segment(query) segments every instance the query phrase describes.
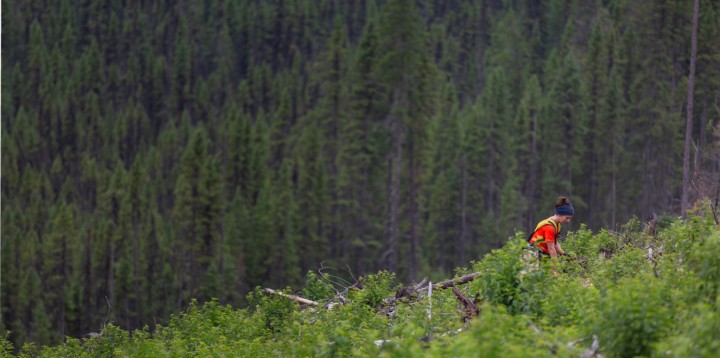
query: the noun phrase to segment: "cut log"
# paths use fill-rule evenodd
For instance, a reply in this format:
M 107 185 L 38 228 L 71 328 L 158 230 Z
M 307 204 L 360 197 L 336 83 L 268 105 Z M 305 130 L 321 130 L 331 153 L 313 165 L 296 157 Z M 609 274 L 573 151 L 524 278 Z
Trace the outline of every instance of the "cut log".
M 319 304 L 318 302 L 310 300 L 294 295 L 290 295 L 268 288 L 264 288 L 263 291 L 265 293 L 273 294 L 293 300 L 300 303 L 309 305 L 318 306 Z
M 473 273 L 449 280 L 444 281 L 433 284 L 433 290 L 445 289 L 473 281 L 476 277 L 480 275 L 480 272 Z M 428 287 L 426 285 L 425 289 Z

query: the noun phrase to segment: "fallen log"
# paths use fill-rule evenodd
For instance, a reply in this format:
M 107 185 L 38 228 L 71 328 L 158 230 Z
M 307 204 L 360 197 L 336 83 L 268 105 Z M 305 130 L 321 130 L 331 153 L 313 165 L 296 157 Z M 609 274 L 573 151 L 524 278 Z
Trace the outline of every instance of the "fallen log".
M 480 275 L 480 272 L 476 272 L 474 273 L 468 274 L 460 277 L 440 282 L 433 284 L 432 288 L 433 290 L 446 289 L 457 285 L 461 285 L 473 281 L 476 277 Z M 427 285 L 426 287 L 423 289 L 427 289 Z
M 452 287 L 452 291 L 463 306 L 465 311 L 468 314 L 462 319 L 466 322 L 474 317 L 479 315 L 480 311 L 476 304 L 476 301 L 471 300 L 463 295 L 456 287 Z
M 406 298 L 413 300 L 415 293 L 426 290 L 430 287 L 435 290 L 445 289 L 470 282 L 480 275 L 480 272 L 476 272 L 456 278 L 439 282 L 431 285 L 424 285 L 428 282 L 426 277 L 418 284 L 403 288 L 396 292 L 395 296 L 387 298 L 383 302 L 385 306 L 394 304 L 396 300 Z M 268 288 L 264 288 L 263 292 L 277 295 L 308 305 L 319 306 L 318 302 L 310 300 L 294 295 L 290 295 Z
M 310 300 L 294 295 L 290 295 L 268 288 L 264 288 L 263 291 L 265 293 L 273 294 L 293 300 L 300 303 L 309 305 L 318 306 L 319 304 L 318 302 Z

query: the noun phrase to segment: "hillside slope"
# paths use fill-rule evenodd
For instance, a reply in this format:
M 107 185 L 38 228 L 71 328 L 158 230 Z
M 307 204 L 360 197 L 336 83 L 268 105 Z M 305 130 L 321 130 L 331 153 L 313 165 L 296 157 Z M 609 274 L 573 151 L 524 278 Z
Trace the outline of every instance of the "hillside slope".
M 424 291 L 389 308 L 383 301 L 400 287 L 393 287 L 394 274 L 383 272 L 361 278 L 362 289 L 350 289 L 344 296 L 344 302 L 329 309 L 320 307 L 302 308 L 295 302 L 281 297 L 264 295 L 257 290 L 249 295 L 250 309 L 236 309 L 213 302 L 193 305 L 186 311 L 172 317 L 169 324 L 151 332 L 141 330 L 130 333 L 110 324 L 95 338 L 81 340 L 69 338 L 62 346 L 37 348 L 31 345 L 24 347 L 22 354 L 46 356 L 324 356 L 574 356 L 598 354 L 608 357 L 664 355 L 709 357 L 720 349 L 720 231 L 712 215 L 690 217 L 687 221 L 664 222 L 656 235 L 633 219 L 619 232 L 602 231 L 594 234 L 584 229 L 569 234 L 564 246 L 579 259 L 562 261 L 560 275 L 554 278 L 546 265 L 534 270 L 521 259 L 525 244 L 521 233 L 509 239 L 504 246 L 456 273 L 481 272 L 477 279 L 458 288 L 465 296 L 476 299 L 480 308 L 479 316 L 464 322 L 465 313 L 451 290 L 435 290 L 429 300 Z M 326 303 L 330 297 L 325 278 L 309 275 L 311 280 L 299 294 Z M 3 357 L 13 353 L 9 343 L 4 341 Z

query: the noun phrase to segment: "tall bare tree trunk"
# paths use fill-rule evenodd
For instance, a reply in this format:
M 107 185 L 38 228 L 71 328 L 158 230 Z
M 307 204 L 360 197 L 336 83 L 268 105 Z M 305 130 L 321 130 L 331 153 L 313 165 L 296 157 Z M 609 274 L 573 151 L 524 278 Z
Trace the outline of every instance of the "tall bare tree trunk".
M 399 212 L 402 168 L 402 151 L 404 139 L 404 131 L 403 118 L 399 112 L 405 110 L 406 106 L 406 92 L 404 88 L 396 87 L 393 94 L 393 105 L 388 120 L 391 131 L 392 143 L 394 147 L 394 151 L 390 157 L 388 191 L 388 217 L 386 230 L 387 242 L 387 250 L 384 256 L 387 256 L 387 269 L 392 272 L 397 272 L 399 255 L 398 251 L 399 247 Z
M 613 169 L 612 177 L 611 190 L 611 229 L 615 231 L 616 219 L 616 176 L 617 170 Z
M 699 17 L 699 0 L 694 0 L 693 22 L 692 24 L 691 43 L 690 71 L 688 79 L 688 95 L 685 139 L 683 169 L 683 181 L 681 207 L 681 213 L 684 218 L 689 205 L 690 175 L 690 155 L 692 136 L 691 137 L 693 116 L 693 111 L 695 76 L 696 57 L 697 49 L 697 37 Z
M 535 209 L 537 193 L 537 187 L 538 175 L 537 175 L 539 164 L 539 157 L 537 145 L 538 130 L 537 121 L 537 114 L 535 110 L 532 110 L 530 114 L 532 125 L 531 133 L 530 164 L 530 168 L 528 184 L 529 185 L 528 192 L 528 199 L 529 197 L 526 222 L 526 226 L 529 230 L 534 227 L 533 216 Z
M 411 136 L 409 143 L 409 176 L 410 194 L 411 216 L 411 223 L 410 234 L 411 244 L 410 255 L 409 280 L 415 281 L 419 268 L 419 264 L 420 238 L 418 234 L 419 218 L 419 211 L 417 201 L 417 189 L 415 155 L 415 144 L 413 139 Z
M 402 163 L 402 150 L 403 140 L 402 125 L 398 119 L 393 119 L 393 138 L 395 150 L 390 160 L 390 172 L 388 203 L 387 238 L 387 267 L 389 271 L 396 272 L 398 261 L 399 235 L 399 213 L 400 191 Z
M 128 325 L 128 329 L 132 328 L 133 329 L 140 327 L 141 309 L 140 303 L 141 293 L 140 285 L 139 254 L 140 250 L 139 243 L 139 216 L 138 209 L 136 206 L 133 210 L 132 235 L 132 278 L 134 295 L 132 305 L 133 314 L 132 325 Z
M 460 247 L 455 251 L 459 253 L 459 262 L 466 262 L 466 258 L 465 256 L 467 244 L 467 186 L 468 188 L 467 179 L 467 154 L 463 154 L 461 161 L 461 174 L 462 178 L 461 199 L 461 224 L 458 247 Z

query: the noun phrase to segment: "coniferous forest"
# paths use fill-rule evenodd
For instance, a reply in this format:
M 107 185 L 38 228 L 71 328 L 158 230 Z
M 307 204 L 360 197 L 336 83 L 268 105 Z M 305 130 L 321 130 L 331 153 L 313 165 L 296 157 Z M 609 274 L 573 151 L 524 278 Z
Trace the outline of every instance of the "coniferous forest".
M 715 213 L 720 169 L 720 1 L 700 0 L 696 39 L 697 60 L 692 62 L 693 0 L 468 0 L 345 0 L 232 1 L 2 0 L 2 257 L 0 329 L 13 344 L 55 345 L 111 324 L 128 331 L 185 321 L 171 315 L 201 309 L 191 301 L 246 307 L 259 299 L 254 287 L 305 288 L 325 272 L 348 281 L 387 269 L 399 283 L 453 277 L 456 268 L 483 257 L 553 213 L 553 202 L 560 194 L 571 198 L 577 212 L 568 231 L 618 232 L 633 216 L 642 221 L 682 216 L 683 191 L 695 202 L 706 197 Z M 683 156 L 687 114 L 692 115 L 689 189 L 683 190 Z M 696 225 L 697 235 L 718 232 Z M 495 313 L 498 324 L 507 324 L 505 313 Z M 688 107 L 688 84 L 695 98 Z

